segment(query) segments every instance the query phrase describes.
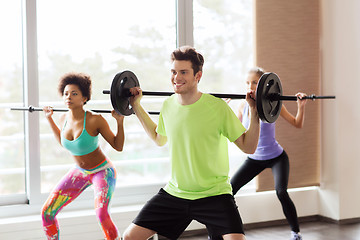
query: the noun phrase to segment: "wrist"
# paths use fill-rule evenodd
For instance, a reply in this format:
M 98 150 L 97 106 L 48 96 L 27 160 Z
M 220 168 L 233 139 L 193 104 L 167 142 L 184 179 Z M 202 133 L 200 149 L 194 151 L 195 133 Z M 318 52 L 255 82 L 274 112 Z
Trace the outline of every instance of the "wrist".
M 122 116 L 116 119 L 118 124 L 121 125 L 122 125 L 124 120 L 124 116 Z
M 298 108 L 300 110 L 304 110 L 305 109 L 305 105 L 299 105 Z
M 141 104 L 139 103 L 135 103 L 132 105 L 131 106 L 134 111 L 135 112 L 139 111 L 141 108 Z
M 251 116 L 258 117 L 258 114 L 256 106 L 255 107 L 251 107 L 250 110 L 250 112 Z

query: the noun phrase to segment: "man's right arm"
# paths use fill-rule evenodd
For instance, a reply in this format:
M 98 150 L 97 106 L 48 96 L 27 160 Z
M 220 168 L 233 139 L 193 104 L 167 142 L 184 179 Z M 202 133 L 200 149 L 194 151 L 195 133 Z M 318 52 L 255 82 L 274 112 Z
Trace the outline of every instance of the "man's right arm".
M 166 144 L 167 140 L 167 137 L 159 134 L 156 131 L 157 126 L 155 122 L 151 119 L 150 115 L 146 112 L 142 106 L 141 107 L 140 101 L 142 97 L 142 91 L 140 88 L 136 87 L 130 89 L 131 94 L 133 95 L 130 99 L 130 103 L 137 117 L 148 135 L 158 146 L 162 146 Z

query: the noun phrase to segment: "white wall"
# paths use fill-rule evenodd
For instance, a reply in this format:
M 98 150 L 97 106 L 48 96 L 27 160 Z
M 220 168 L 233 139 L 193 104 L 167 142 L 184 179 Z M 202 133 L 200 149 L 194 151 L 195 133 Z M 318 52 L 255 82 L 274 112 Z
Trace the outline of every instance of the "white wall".
M 320 214 L 333 219 L 340 220 L 355 218 L 360 218 L 360 158 L 359 154 L 360 146 L 360 139 L 358 136 L 360 133 L 360 100 L 359 96 L 360 82 L 360 1 L 356 0 L 322 0 L 322 5 L 323 37 L 322 41 L 323 47 L 322 72 L 323 94 L 334 94 L 337 98 L 335 102 L 331 101 L 324 101 L 322 115 L 322 170 L 320 194 Z

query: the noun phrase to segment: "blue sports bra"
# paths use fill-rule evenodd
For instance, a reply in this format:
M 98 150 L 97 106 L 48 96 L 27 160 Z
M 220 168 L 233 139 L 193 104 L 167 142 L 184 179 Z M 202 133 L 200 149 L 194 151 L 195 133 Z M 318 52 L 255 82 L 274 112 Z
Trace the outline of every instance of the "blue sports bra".
M 69 140 L 65 138 L 64 133 L 63 133 L 66 126 L 67 120 L 65 123 L 63 128 L 61 132 L 61 143 L 63 147 L 70 151 L 73 155 L 78 156 L 80 156 L 88 154 L 94 151 L 98 148 L 98 136 L 91 136 L 86 130 L 86 111 L 85 111 L 83 128 L 82 132 L 79 137 L 73 140 Z

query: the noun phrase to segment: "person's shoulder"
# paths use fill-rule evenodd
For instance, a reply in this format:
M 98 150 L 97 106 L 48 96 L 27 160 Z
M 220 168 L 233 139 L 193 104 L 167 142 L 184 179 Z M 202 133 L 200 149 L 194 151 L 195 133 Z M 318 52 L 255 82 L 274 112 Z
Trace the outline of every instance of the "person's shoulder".
M 67 113 L 62 113 L 59 118 L 59 122 L 61 125 L 64 124 L 64 123 L 66 120 Z
M 105 121 L 105 119 L 100 113 L 96 113 L 92 111 L 88 110 L 87 111 L 87 118 L 88 122 L 93 123 L 98 123 L 104 121 Z
M 87 117 L 90 118 L 96 118 L 100 116 L 103 116 L 99 113 L 97 113 L 90 110 L 86 110 Z
M 176 94 L 172 94 L 172 95 L 166 98 L 163 102 L 163 104 L 170 104 L 174 102 L 175 100 L 176 102 Z
M 203 95 L 206 100 L 207 101 L 211 103 L 218 104 L 222 105 L 223 104 L 227 105 L 227 103 L 222 99 L 218 97 L 216 97 L 208 93 L 203 93 Z
M 222 115 L 231 110 L 232 111 L 231 107 L 227 104 L 225 100 L 221 98 L 213 96 L 214 95 L 209 94 L 205 93 L 207 94 L 203 94 L 205 99 L 206 105 L 212 112 L 216 112 L 216 114 Z

